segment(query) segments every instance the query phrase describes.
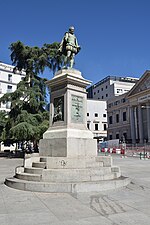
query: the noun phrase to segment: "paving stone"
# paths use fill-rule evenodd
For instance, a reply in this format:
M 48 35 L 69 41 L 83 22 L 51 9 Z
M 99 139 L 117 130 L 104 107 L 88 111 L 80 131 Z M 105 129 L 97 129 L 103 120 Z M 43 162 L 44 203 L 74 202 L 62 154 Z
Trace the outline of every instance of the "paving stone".
M 120 166 L 123 175 L 129 176 L 133 181 L 126 187 L 114 190 L 91 193 L 80 193 L 76 194 L 58 193 L 43 193 L 22 191 L 13 189 L 5 186 L 4 181 L 6 176 L 13 176 L 15 167 L 22 164 L 22 159 L 12 159 L 0 158 L 0 225 L 121 225 L 150 225 L 150 179 L 149 175 L 150 167 L 150 160 L 140 160 L 136 158 L 127 158 L 123 159 L 114 155 L 114 164 Z

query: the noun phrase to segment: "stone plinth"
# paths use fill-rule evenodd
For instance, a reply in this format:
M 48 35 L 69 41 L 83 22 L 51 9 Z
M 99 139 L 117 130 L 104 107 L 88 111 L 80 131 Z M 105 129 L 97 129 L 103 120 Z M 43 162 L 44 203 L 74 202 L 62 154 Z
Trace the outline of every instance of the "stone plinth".
M 93 139 L 93 135 L 91 131 L 87 129 L 87 123 L 86 118 L 87 108 L 86 110 L 87 98 L 86 88 L 90 83 L 90 81 L 84 79 L 82 76 L 80 71 L 72 69 L 64 69 L 56 73 L 52 80 L 48 81 L 47 83 L 51 90 L 50 116 L 50 126 L 48 130 L 44 133 L 43 138 L 40 142 L 40 156 L 57 157 L 78 157 L 96 156 L 97 152 L 96 151 L 96 140 Z M 58 113 L 59 115 L 59 107 L 60 109 L 60 117 L 55 114 Z

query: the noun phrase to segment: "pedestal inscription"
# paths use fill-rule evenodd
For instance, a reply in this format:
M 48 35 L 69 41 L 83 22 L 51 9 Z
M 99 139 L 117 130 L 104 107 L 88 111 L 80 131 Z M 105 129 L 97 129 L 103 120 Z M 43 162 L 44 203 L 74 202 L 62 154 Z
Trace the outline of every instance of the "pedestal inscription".
M 71 102 L 72 100 L 71 105 L 71 121 L 75 123 L 83 123 L 83 97 L 78 96 L 74 95 L 71 96 Z

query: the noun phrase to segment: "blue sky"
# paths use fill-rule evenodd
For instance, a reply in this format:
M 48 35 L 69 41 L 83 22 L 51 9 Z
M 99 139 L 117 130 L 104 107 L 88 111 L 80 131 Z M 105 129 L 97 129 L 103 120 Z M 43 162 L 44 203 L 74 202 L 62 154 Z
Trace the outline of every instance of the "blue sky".
M 95 83 L 108 75 L 140 77 L 144 72 L 146 70 L 150 69 L 150 15 L 149 11 L 150 7 L 150 0 L 77 0 L 73 1 L 65 0 L 59 0 L 55 1 L 47 0 L 3 0 L 5 1 L 0 0 L 0 18 L 1 24 L 0 47 L 0 60 L 5 63 L 11 63 L 9 45 L 13 42 L 20 40 L 26 45 L 33 46 L 37 46 L 41 47 L 44 43 L 52 43 L 56 41 L 60 42 L 64 34 L 72 24 L 75 28 L 75 33 L 82 48 L 80 52 L 75 59 L 76 64 L 75 68 L 80 70 L 84 77 Z M 50 80 L 52 77 L 52 73 L 46 70 L 44 76 Z

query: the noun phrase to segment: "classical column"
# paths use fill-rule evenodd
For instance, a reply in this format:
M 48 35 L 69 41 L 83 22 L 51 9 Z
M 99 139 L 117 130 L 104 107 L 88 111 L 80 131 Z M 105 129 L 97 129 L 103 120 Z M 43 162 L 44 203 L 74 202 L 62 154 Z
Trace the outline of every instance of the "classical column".
M 136 139 L 135 126 L 134 110 L 134 109 L 132 106 L 130 109 L 130 122 L 131 134 L 132 144 L 135 144 L 136 143 Z
M 142 113 L 141 105 L 138 105 L 138 112 L 139 126 L 139 135 L 140 143 L 143 144 L 143 126 Z
M 150 105 L 149 101 L 146 105 L 147 115 L 147 127 L 148 139 L 149 144 L 150 142 Z
M 134 114 L 135 128 L 135 138 L 138 139 L 138 129 L 137 116 L 137 107 L 135 105 L 134 110 Z

